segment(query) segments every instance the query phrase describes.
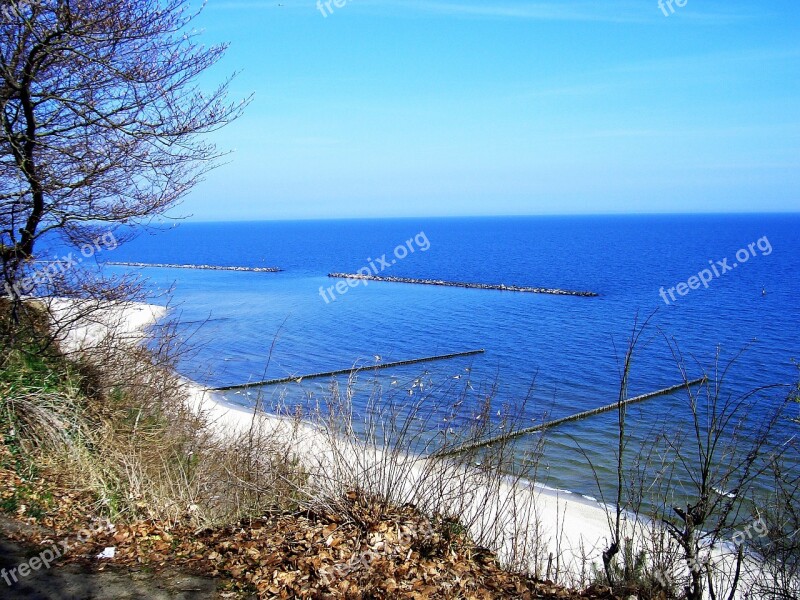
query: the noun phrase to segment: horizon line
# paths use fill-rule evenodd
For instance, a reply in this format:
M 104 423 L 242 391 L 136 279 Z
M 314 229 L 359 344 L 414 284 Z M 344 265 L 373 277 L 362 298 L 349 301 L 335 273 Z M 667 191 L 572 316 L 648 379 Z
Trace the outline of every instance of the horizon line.
M 776 210 L 772 211 L 730 211 L 684 212 L 607 212 L 585 213 L 524 213 L 494 214 L 448 214 L 414 215 L 359 216 L 325 217 L 316 216 L 308 217 L 286 217 L 268 218 L 260 217 L 249 219 L 195 219 L 191 216 L 183 217 L 166 217 L 165 222 L 181 223 L 186 222 L 198 224 L 205 223 L 249 223 L 272 222 L 337 221 L 411 220 L 416 219 L 497 219 L 520 218 L 552 218 L 575 217 L 658 217 L 681 216 L 739 216 L 800 215 L 800 210 Z

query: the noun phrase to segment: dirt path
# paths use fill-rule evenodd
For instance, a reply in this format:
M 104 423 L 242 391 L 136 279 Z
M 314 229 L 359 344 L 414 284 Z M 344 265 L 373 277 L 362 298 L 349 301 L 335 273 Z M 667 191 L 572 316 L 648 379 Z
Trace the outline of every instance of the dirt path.
M 218 590 L 218 582 L 212 579 L 168 571 L 155 574 L 145 571 L 131 571 L 127 569 L 117 569 L 109 565 L 55 564 L 49 569 L 41 568 L 30 573 L 28 577 L 22 578 L 15 572 L 19 581 L 15 582 L 9 571 L 29 562 L 38 552 L 0 536 L 0 570 L 0 587 L 0 597 L 4 600 L 28 599 L 67 600 L 123 600 L 146 599 L 150 600 L 217 599 L 233 597 Z M 4 578 L 10 579 L 11 585 Z

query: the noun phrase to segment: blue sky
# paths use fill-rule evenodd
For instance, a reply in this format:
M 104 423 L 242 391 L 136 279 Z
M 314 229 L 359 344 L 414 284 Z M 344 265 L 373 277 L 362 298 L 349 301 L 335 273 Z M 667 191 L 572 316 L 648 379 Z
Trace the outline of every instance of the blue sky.
M 188 196 L 177 212 L 201 220 L 285 219 L 417 216 L 613 213 L 796 211 L 800 208 L 800 5 L 795 1 L 682 0 L 686 5 L 659 8 L 658 0 L 556 2 L 436 0 L 348 0 L 330 13 L 313 0 L 210 0 L 198 21 L 207 43 L 230 41 L 230 49 L 207 81 L 239 71 L 233 87 L 234 99 L 256 93 L 244 117 L 212 138 L 235 153 Z

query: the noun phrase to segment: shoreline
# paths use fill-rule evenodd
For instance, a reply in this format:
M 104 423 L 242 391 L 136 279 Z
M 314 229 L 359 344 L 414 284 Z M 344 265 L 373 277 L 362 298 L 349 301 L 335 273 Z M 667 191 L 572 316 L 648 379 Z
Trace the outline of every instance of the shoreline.
M 580 575 L 580 562 L 586 557 L 601 568 L 601 554 L 609 534 L 606 507 L 593 497 L 568 490 L 557 489 L 529 479 L 515 481 L 511 475 L 502 475 L 499 489 L 490 489 L 477 482 L 473 490 L 474 498 L 461 508 L 468 518 L 479 517 L 488 506 L 488 521 L 498 521 L 486 526 L 529 532 L 528 539 L 536 532 L 545 539 L 539 541 L 554 557 L 560 555 L 562 569 L 568 569 L 567 577 Z M 310 422 L 294 422 L 289 418 L 261 411 L 248 410 L 227 400 L 221 394 L 180 375 L 191 397 L 191 406 L 197 410 L 225 435 L 235 435 L 250 431 L 255 416 L 257 429 L 262 432 L 288 434 L 290 439 L 283 439 L 302 454 L 316 454 L 309 462 L 303 461 L 312 472 L 324 477 L 328 455 L 331 451 L 329 442 Z M 409 477 L 403 484 L 409 494 L 430 469 L 432 457 L 411 454 L 402 456 L 399 462 L 412 465 L 408 469 Z M 372 449 L 354 448 L 345 440 L 343 454 L 353 453 L 354 462 L 362 466 L 366 459 L 379 466 L 383 451 L 379 448 Z M 514 557 L 516 539 L 508 538 L 497 555 L 502 558 Z M 515 522 L 513 511 L 514 501 L 508 502 L 514 496 L 518 506 L 529 502 L 529 509 L 522 508 L 523 518 Z M 475 477 L 475 473 L 464 472 L 464 477 Z M 537 570 L 537 565 L 530 564 L 531 573 Z M 522 543 L 534 543 L 530 538 Z M 445 479 L 452 477 L 451 473 L 445 475 Z M 342 452 L 342 448 L 336 448 L 335 452 Z M 540 563 L 539 573 L 544 574 Z
M 435 482 L 439 487 L 436 507 L 446 509 L 441 513 L 460 517 L 475 542 L 485 546 L 487 537 L 501 563 L 513 568 L 523 568 L 538 579 L 549 579 L 550 563 L 557 565 L 560 583 L 569 586 L 579 581 L 594 568 L 602 570 L 602 556 L 611 534 L 609 523 L 615 509 L 587 495 L 553 488 L 535 481 L 518 479 L 503 474 L 489 486 L 485 477 L 478 468 L 455 464 L 433 457 L 399 454 L 389 451 L 389 470 L 404 474 L 391 480 L 396 497 L 406 498 L 425 512 L 425 486 Z M 237 406 L 218 393 L 176 372 L 185 396 L 186 406 L 205 421 L 211 434 L 227 439 L 244 434 L 268 435 L 287 450 L 308 470 L 310 482 L 320 490 L 341 491 L 342 481 L 331 481 L 330 472 L 353 476 L 356 469 L 355 480 L 375 483 L 375 471 L 384 483 L 386 464 L 384 450 L 352 439 L 326 434 L 312 423 Z M 72 351 L 89 350 L 103 340 L 103 335 L 113 331 L 115 339 L 137 343 L 145 338 L 146 330 L 167 315 L 169 309 L 161 306 L 129 302 L 96 304 L 101 317 L 80 325 L 71 322 L 60 341 Z M 621 524 L 626 538 L 631 536 L 644 549 L 652 523 L 623 511 Z M 55 298 L 49 302 L 54 315 L 69 315 L 74 301 Z M 718 548 L 714 552 L 726 569 L 732 565 L 731 555 Z M 520 563 L 520 552 L 533 551 Z
M 544 555 L 551 554 L 558 559 L 567 576 L 578 576 L 584 558 L 601 567 L 601 554 L 609 535 L 607 507 L 588 495 L 553 488 L 532 480 L 515 481 L 505 474 L 497 490 L 481 484 L 477 469 L 473 472 L 457 473 L 459 482 L 463 477 L 473 480 L 472 500 L 453 508 L 480 524 L 485 511 L 489 522 L 479 526 L 500 529 L 506 538 L 497 555 L 502 559 L 513 559 L 519 539 L 508 535 L 508 531 L 528 531 L 524 544 L 538 543 L 546 549 Z M 349 441 L 343 441 L 342 447 L 331 448 L 331 442 L 311 423 L 235 405 L 214 389 L 202 385 L 181 374 L 177 374 L 184 387 L 189 407 L 204 418 L 215 431 L 225 437 L 240 435 L 254 430 L 266 435 L 276 435 L 293 450 L 315 477 L 323 480 L 334 454 L 340 453 L 351 456 L 355 464 L 364 465 L 366 460 L 378 465 L 384 453 L 378 448 L 367 449 L 351 446 Z M 408 496 L 413 497 L 418 482 L 430 473 L 433 457 L 405 455 L 399 460 L 408 466 L 408 478 L 402 483 Z M 149 305 L 147 310 L 155 319 L 142 326 L 146 327 L 167 315 L 166 309 Z M 522 518 L 516 519 L 511 506 L 526 505 Z M 544 573 L 542 564 L 530 564 L 530 571 Z M 539 536 L 538 542 L 530 539 L 534 533 Z M 451 479 L 454 472 L 442 472 Z M 481 532 L 471 532 L 476 538 Z

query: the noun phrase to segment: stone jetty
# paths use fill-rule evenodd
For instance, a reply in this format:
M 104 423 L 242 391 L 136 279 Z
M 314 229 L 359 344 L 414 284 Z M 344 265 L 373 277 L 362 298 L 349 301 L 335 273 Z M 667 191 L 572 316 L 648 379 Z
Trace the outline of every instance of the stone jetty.
M 148 268 L 194 269 L 199 270 L 231 271 L 248 272 L 267 272 L 271 273 L 284 271 L 283 269 L 272 267 L 253 267 L 231 266 L 202 265 L 180 264 L 143 263 L 137 262 L 106 262 L 105 264 L 113 266 Z
M 594 292 L 567 290 L 552 288 L 529 287 L 503 284 L 488 284 L 425 279 L 417 279 L 400 277 L 337 273 L 329 273 L 328 277 L 333 278 L 409 284 L 426 285 L 475 289 L 505 291 L 529 293 L 559 295 L 587 297 L 597 297 L 600 295 Z

